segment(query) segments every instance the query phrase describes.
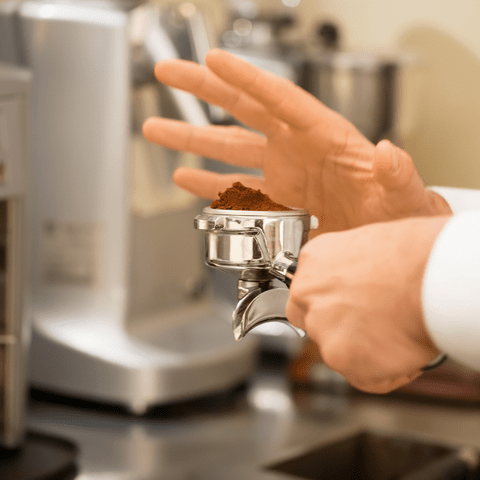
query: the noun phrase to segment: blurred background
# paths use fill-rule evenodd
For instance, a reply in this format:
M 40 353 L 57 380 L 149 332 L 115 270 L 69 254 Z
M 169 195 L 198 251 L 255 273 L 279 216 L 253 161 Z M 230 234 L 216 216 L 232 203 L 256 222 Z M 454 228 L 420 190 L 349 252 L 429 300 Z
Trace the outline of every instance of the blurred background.
M 402 91 L 408 94 L 403 106 L 411 116 L 414 109 L 416 117 L 415 128 L 409 124 L 403 139 L 403 145 L 412 156 L 426 184 L 478 188 L 480 180 L 478 154 L 479 140 L 477 129 L 480 117 L 477 90 L 479 75 L 480 37 L 476 26 L 480 13 L 480 6 L 473 0 L 463 0 L 455 4 L 445 1 L 397 1 L 393 0 L 360 2 L 341 0 L 318 1 L 314 0 L 289 1 L 285 0 L 284 4 L 292 6 L 282 8 L 279 1 L 258 0 L 257 4 L 264 9 L 288 12 L 296 16 L 297 22 L 287 34 L 297 39 L 314 39 L 319 22 L 330 21 L 339 27 L 342 45 L 345 49 L 364 50 L 384 53 L 405 51 L 416 55 L 422 70 L 421 79 L 416 75 L 406 80 Z M 216 34 L 225 29 L 225 14 L 227 3 L 206 1 L 201 3 L 209 13 Z M 415 82 L 423 81 L 421 95 L 408 93 L 412 88 L 418 93 Z
M 170 179 L 177 166 L 205 167 L 218 172 L 247 171 L 193 155 L 176 152 L 146 142 L 140 129 L 150 116 L 165 116 L 198 125 L 232 125 L 238 122 L 220 109 L 157 83 L 152 72 L 158 59 L 183 58 L 202 63 L 210 47 L 224 48 L 297 84 L 346 117 L 373 143 L 386 137 L 410 153 L 426 185 L 480 188 L 480 33 L 480 4 L 474 1 L 318 0 L 204 0 L 197 2 L 117 0 L 1 0 L 0 11 L 0 479 L 57 479 L 93 480 L 354 478 L 382 479 L 479 479 L 480 375 L 450 361 L 401 390 L 385 396 L 366 395 L 348 386 L 344 379 L 324 365 L 314 344 L 281 322 L 260 326 L 236 343 L 232 333 L 232 312 L 237 311 L 243 288 L 234 275 L 205 266 L 205 239 L 192 222 L 208 203 L 179 190 Z

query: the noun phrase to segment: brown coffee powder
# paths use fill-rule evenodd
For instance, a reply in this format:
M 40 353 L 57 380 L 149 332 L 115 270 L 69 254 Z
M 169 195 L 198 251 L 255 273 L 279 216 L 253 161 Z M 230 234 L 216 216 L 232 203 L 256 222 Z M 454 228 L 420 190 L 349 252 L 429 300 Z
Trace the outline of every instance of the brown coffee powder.
M 219 198 L 215 200 L 211 203 L 210 207 L 216 209 L 234 210 L 255 211 L 287 211 L 292 209 L 272 201 L 268 195 L 264 194 L 259 190 L 256 190 L 245 186 L 239 182 L 237 182 L 223 192 L 219 192 Z

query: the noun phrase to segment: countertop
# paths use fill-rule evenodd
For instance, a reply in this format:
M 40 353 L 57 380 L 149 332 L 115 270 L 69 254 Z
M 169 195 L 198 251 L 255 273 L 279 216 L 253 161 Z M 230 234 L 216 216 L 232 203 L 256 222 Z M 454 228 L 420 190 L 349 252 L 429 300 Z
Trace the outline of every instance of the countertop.
M 285 480 L 293 478 L 264 468 L 281 459 L 309 449 L 328 438 L 336 438 L 358 430 L 370 430 L 384 432 L 390 435 L 400 435 L 444 445 L 480 447 L 480 406 L 430 402 L 392 396 L 355 395 L 293 389 L 285 374 L 282 362 L 271 358 L 260 363 L 257 372 L 248 384 L 227 392 L 183 404 L 157 408 L 143 417 L 133 417 L 120 409 L 41 395 L 33 392 L 27 409 L 29 429 L 39 432 L 59 436 L 74 442 L 79 447 L 77 480 Z

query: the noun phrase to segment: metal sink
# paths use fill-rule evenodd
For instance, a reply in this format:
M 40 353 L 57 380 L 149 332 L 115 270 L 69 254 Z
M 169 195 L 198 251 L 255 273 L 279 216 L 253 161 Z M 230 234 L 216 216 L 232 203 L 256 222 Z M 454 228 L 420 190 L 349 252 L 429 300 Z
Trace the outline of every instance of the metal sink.
M 352 434 L 331 440 L 309 450 L 291 457 L 282 459 L 266 467 L 268 470 L 290 475 L 292 479 L 359 480 L 467 480 L 480 479 L 479 460 L 479 450 L 467 448 L 459 448 L 438 444 L 434 444 L 400 436 L 391 436 L 372 431 L 361 430 Z

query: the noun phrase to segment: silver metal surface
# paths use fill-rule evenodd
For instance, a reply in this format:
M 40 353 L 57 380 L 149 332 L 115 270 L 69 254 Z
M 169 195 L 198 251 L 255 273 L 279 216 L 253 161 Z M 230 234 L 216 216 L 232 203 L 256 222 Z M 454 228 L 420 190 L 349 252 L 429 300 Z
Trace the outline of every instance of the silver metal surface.
M 206 275 L 197 233 L 191 230 L 190 219 L 200 211 L 200 202 L 174 185 L 171 172 L 180 165 L 201 166 L 202 159 L 150 144 L 141 134 L 145 118 L 157 116 L 180 119 L 199 125 L 208 125 L 208 118 L 196 97 L 175 89 L 164 89 L 152 75 L 156 61 L 179 57 L 174 43 L 160 22 L 162 14 L 160 5 L 132 2 L 43 0 L 15 2 L 0 6 L 0 25 L 8 25 L 4 31 L 0 26 L 0 54 L 19 62 L 24 60 L 32 71 L 32 140 L 31 173 L 32 225 L 31 286 L 33 318 L 30 376 L 33 386 L 75 397 L 124 405 L 139 415 L 152 405 L 185 399 L 226 388 L 249 377 L 256 352 L 255 342 L 239 346 L 231 336 L 226 322 L 216 310 L 211 294 L 202 297 Z M 22 55 L 12 56 L 18 49 Z M 8 34 L 10 43 L 3 43 Z
M 294 256 L 298 256 L 300 249 L 307 240 L 310 226 L 310 216 L 307 211 L 297 210 L 281 212 L 259 212 L 205 208 L 202 213 L 195 218 L 194 227 L 205 232 L 205 260 L 208 265 L 241 275 L 244 270 L 269 270 L 276 255 L 283 251 L 288 251 Z
M 293 278 L 293 275 L 289 269 L 291 267 L 296 264 L 297 259 L 295 257 L 291 252 L 285 251 L 280 251 L 275 257 L 273 261 L 271 266 L 270 271 L 274 276 L 282 281 L 286 279 L 290 282 Z
M 27 172 L 30 138 L 30 127 L 29 123 L 31 76 L 26 69 L 0 64 L 0 267 L 0 446 L 10 448 L 19 447 L 24 435 L 25 396 L 27 383 L 28 348 L 30 341 L 30 317 L 28 308 L 27 285 L 28 234 L 27 223 Z
M 238 303 L 232 315 L 234 339 L 238 341 L 244 338 L 245 335 L 254 328 L 267 322 L 275 321 L 287 324 L 296 331 L 300 337 L 304 337 L 307 333 L 303 330 L 293 326 L 289 323 L 285 313 L 285 309 L 288 299 L 288 290 L 283 288 L 274 288 L 263 292 L 259 289 L 252 291 L 241 299 Z
M 399 94 L 399 80 L 401 68 L 401 60 L 397 58 L 387 58 L 373 53 L 357 52 L 335 52 L 306 55 L 299 64 L 302 71 L 299 82 L 300 86 L 315 96 L 327 106 L 348 119 L 369 139 L 376 144 L 380 139 L 388 138 L 396 143 L 398 132 Z
M 315 390 L 292 391 L 281 362 L 276 362 L 274 367 L 258 369 L 244 392 L 232 397 L 208 401 L 168 412 L 158 412 L 146 418 L 129 417 L 119 412 L 36 400 L 30 402 L 28 413 L 30 428 L 53 435 L 58 435 L 76 443 L 79 449 L 79 471 L 75 480 L 182 480 L 190 479 L 223 480 L 292 480 L 292 476 L 266 470 L 264 466 L 302 454 L 332 439 L 343 438 L 361 429 L 365 429 L 427 441 L 437 444 L 480 448 L 480 418 L 478 405 L 454 405 L 445 403 L 409 400 L 380 395 L 337 395 Z
M 301 210 L 274 212 L 270 211 L 262 212 L 205 208 L 202 213 L 195 218 L 194 227 L 205 232 L 205 261 L 209 266 L 230 272 L 238 275 L 238 302 L 232 316 L 234 337 L 237 341 L 243 339 L 246 334 L 254 328 L 269 322 L 279 322 L 289 324 L 285 312 L 285 306 L 288 299 L 288 290 L 274 288 L 273 283 L 274 278 L 290 283 L 291 275 L 289 268 L 295 262 L 301 248 L 307 240 L 311 222 L 308 212 Z M 305 332 L 292 326 L 300 336 L 304 336 Z
M 197 305 L 193 308 L 178 311 L 170 318 L 152 318 L 143 325 L 135 324 L 128 330 L 101 325 L 95 326 L 94 316 L 89 325 L 77 325 L 76 329 L 66 324 L 63 329 L 64 334 L 70 331 L 79 338 L 78 344 L 83 350 L 76 352 L 62 338 L 59 331 L 46 330 L 32 342 L 32 358 L 42 357 L 41 365 L 31 365 L 31 372 L 36 387 L 64 395 L 123 405 L 133 414 L 142 415 L 153 405 L 177 402 L 230 388 L 248 379 L 253 371 L 257 348 L 255 338 L 249 338 L 245 345 L 234 342 L 227 322 L 216 314 L 214 307 Z M 90 348 L 82 347 L 90 337 Z M 65 364 L 58 365 L 58 358 L 63 358 Z M 56 377 L 61 379 L 61 384 L 51 379 Z M 49 325 L 47 317 L 42 324 Z

